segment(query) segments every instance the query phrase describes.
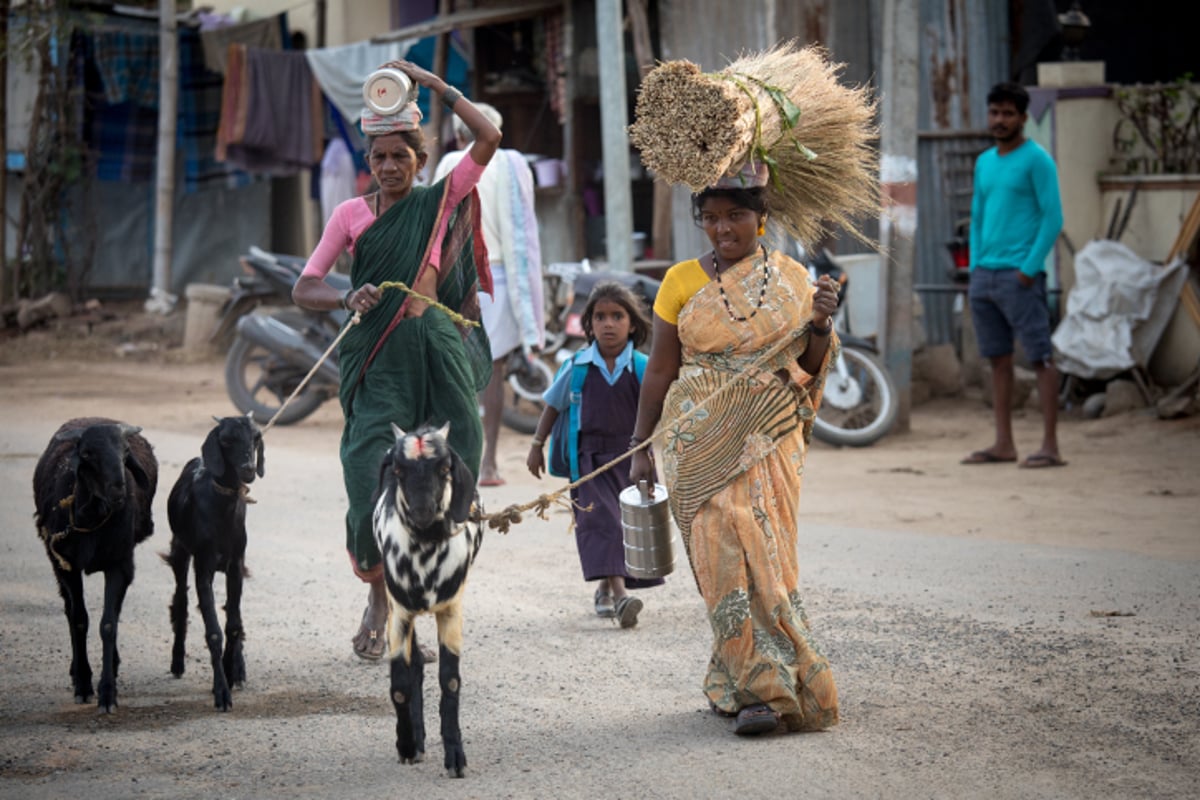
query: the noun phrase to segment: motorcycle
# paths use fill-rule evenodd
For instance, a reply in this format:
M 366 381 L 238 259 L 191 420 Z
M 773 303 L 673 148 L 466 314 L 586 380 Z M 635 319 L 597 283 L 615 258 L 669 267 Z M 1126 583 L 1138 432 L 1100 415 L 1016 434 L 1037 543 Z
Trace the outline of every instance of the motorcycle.
M 271 420 L 332 344 L 351 315 L 345 310 L 311 311 L 292 305 L 291 292 L 303 269 L 304 258 L 272 253 L 253 247 L 240 261 L 247 275 L 237 277 L 213 337 L 218 343 L 234 335 L 226 356 L 225 377 L 227 391 L 235 407 L 263 424 Z M 504 368 L 510 396 L 501 419 L 506 426 L 523 433 L 533 433 L 542 411 L 541 395 L 553 380 L 552 368 L 518 347 L 507 355 Z M 274 422 L 283 426 L 301 421 L 338 393 L 341 379 L 335 350 Z M 350 278 L 340 273 L 330 273 L 325 280 L 341 292 L 350 288 Z
M 879 357 L 878 350 L 870 341 L 852 334 L 846 312 L 848 277 L 828 252 L 823 249 L 810 257 L 804 258 L 814 281 L 822 275 L 828 275 L 841 285 L 838 306 L 832 319 L 841 343 L 841 355 L 827 374 L 822 402 L 814 422 L 813 433 L 819 440 L 836 445 L 858 447 L 871 445 L 890 432 L 898 412 L 898 394 L 894 382 Z
M 225 368 L 226 389 L 234 406 L 263 424 L 271 420 L 335 339 L 350 315 L 345 310 L 311 311 L 292 305 L 291 292 L 303 269 L 304 258 L 271 253 L 254 247 L 240 260 L 247 276 L 237 278 L 214 337 L 221 337 L 230 329 L 236 333 L 227 353 Z M 326 401 L 337 395 L 340 382 L 336 351 L 321 366 L 317 373 L 276 419 L 276 425 L 294 424 L 310 415 Z M 351 287 L 348 276 L 332 272 L 325 279 L 341 292 Z

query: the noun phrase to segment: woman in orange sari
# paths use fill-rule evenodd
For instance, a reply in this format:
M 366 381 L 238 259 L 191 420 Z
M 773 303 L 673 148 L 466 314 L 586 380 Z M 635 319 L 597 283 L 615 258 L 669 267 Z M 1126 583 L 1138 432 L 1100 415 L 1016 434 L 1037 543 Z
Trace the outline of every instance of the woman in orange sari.
M 839 347 L 830 320 L 837 304 L 837 288 L 827 277 L 812 285 L 805 268 L 778 251 L 770 252 L 760 242 L 766 219 L 766 168 L 750 166 L 693 197 L 694 216 L 713 244 L 712 252 L 669 268 L 656 298 L 652 351 L 644 378 L 631 448 L 651 436 L 661 420 L 664 435 L 659 445 L 672 510 L 713 629 L 714 643 L 703 690 L 714 713 L 735 718 L 734 732 L 743 735 L 774 731 L 781 719 L 790 730 L 824 729 L 838 722 L 837 692 L 829 665 L 810 635 L 798 581 L 797 518 L 804 460 L 826 372 Z M 653 480 L 652 455 L 645 448 L 631 457 L 631 480 Z

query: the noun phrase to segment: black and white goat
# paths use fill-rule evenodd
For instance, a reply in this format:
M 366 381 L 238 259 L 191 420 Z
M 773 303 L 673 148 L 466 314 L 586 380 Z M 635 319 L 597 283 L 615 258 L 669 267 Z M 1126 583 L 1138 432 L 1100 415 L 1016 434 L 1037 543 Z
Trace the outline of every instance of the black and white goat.
M 139 433 L 141 429 L 108 418 L 70 419 L 57 430 L 34 469 L 35 522 L 51 562 L 68 619 L 72 650 L 71 671 L 75 703 L 87 703 L 93 695 L 92 673 L 86 649 L 89 620 L 83 592 L 83 575 L 101 571 L 105 577 L 104 608 L 101 620 L 102 666 L 97 698 L 99 710 L 110 714 L 118 704 L 116 682 L 120 661 L 117 644 L 118 622 L 124 598 L 134 576 L 134 547 L 152 534 L 152 503 L 157 487 L 158 462 L 149 443 Z
M 188 619 L 187 576 L 189 562 L 193 561 L 198 601 L 205 627 L 205 636 L 212 663 L 214 706 L 224 712 L 232 706 L 231 686 L 243 686 L 246 674 L 243 650 L 244 631 L 240 607 L 245 571 L 246 530 L 245 518 L 249 484 L 264 474 L 264 453 L 262 433 L 248 416 L 219 418 L 202 445 L 202 456 L 190 460 L 184 467 L 168 498 L 168 516 L 172 532 L 171 548 L 164 560 L 173 568 L 176 586 L 170 610 L 174 639 L 170 671 L 177 679 L 185 672 L 185 642 Z M 212 585 L 216 571 L 226 573 L 226 621 L 224 650 Z
M 383 459 L 373 521 L 374 535 L 383 559 L 389 602 L 387 632 L 388 656 L 391 661 L 391 697 L 397 716 L 397 749 L 401 763 L 415 763 L 423 760 L 425 744 L 422 689 L 424 660 L 416 641 L 414 626 L 416 615 L 430 612 L 436 616 L 439 644 L 440 717 L 446 768 L 451 777 L 463 777 L 466 763 L 459 723 L 460 659 L 462 648 L 462 601 L 467 574 L 481 544 L 482 526 L 469 520 L 473 504 L 477 505 L 474 475 L 448 444 L 449 424 L 437 429 L 426 425 L 409 434 L 392 424 L 396 442 Z

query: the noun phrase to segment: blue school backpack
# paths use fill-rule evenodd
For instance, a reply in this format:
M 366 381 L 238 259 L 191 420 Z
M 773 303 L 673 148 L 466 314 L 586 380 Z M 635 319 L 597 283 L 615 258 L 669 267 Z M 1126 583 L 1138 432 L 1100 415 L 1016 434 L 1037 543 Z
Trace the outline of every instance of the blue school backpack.
M 552 428 L 549 439 L 549 456 L 548 471 L 550 475 L 575 481 L 580 477 L 578 458 L 578 433 L 580 422 L 580 408 L 583 388 L 590 362 L 576 363 L 576 354 L 561 366 L 555 378 L 568 368 L 572 370 L 569 389 L 569 406 L 565 412 L 560 412 Z M 640 386 L 648 359 L 645 354 L 635 349 L 632 356 L 636 378 Z

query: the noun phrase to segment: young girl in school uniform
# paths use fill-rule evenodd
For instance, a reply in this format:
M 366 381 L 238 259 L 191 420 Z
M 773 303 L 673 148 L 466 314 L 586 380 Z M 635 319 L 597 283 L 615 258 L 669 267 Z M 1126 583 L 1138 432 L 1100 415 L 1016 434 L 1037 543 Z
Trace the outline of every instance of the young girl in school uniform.
M 595 285 L 580 321 L 590 344 L 573 357 L 573 364 L 588 364 L 580 395 L 578 430 L 569 433 L 577 437 L 579 475 L 587 474 L 625 453 L 629 448 L 638 405 L 640 384 L 637 362 L 646 360 L 635 348 L 646 342 L 652 330 L 649 317 L 638 297 L 623 284 L 607 281 Z M 585 581 L 599 583 L 594 594 L 594 611 L 600 617 L 615 618 L 623 629 L 635 626 L 644 602 L 626 590 L 661 585 L 664 579 L 641 579 L 630 577 L 625 568 L 624 544 L 618 495 L 630 484 L 627 464 L 621 463 L 572 490 L 576 531 L 576 542 Z M 543 397 L 546 403 L 527 457 L 527 468 L 539 479 L 546 467 L 544 444 L 560 413 L 569 413 L 573 365 L 561 371 Z

